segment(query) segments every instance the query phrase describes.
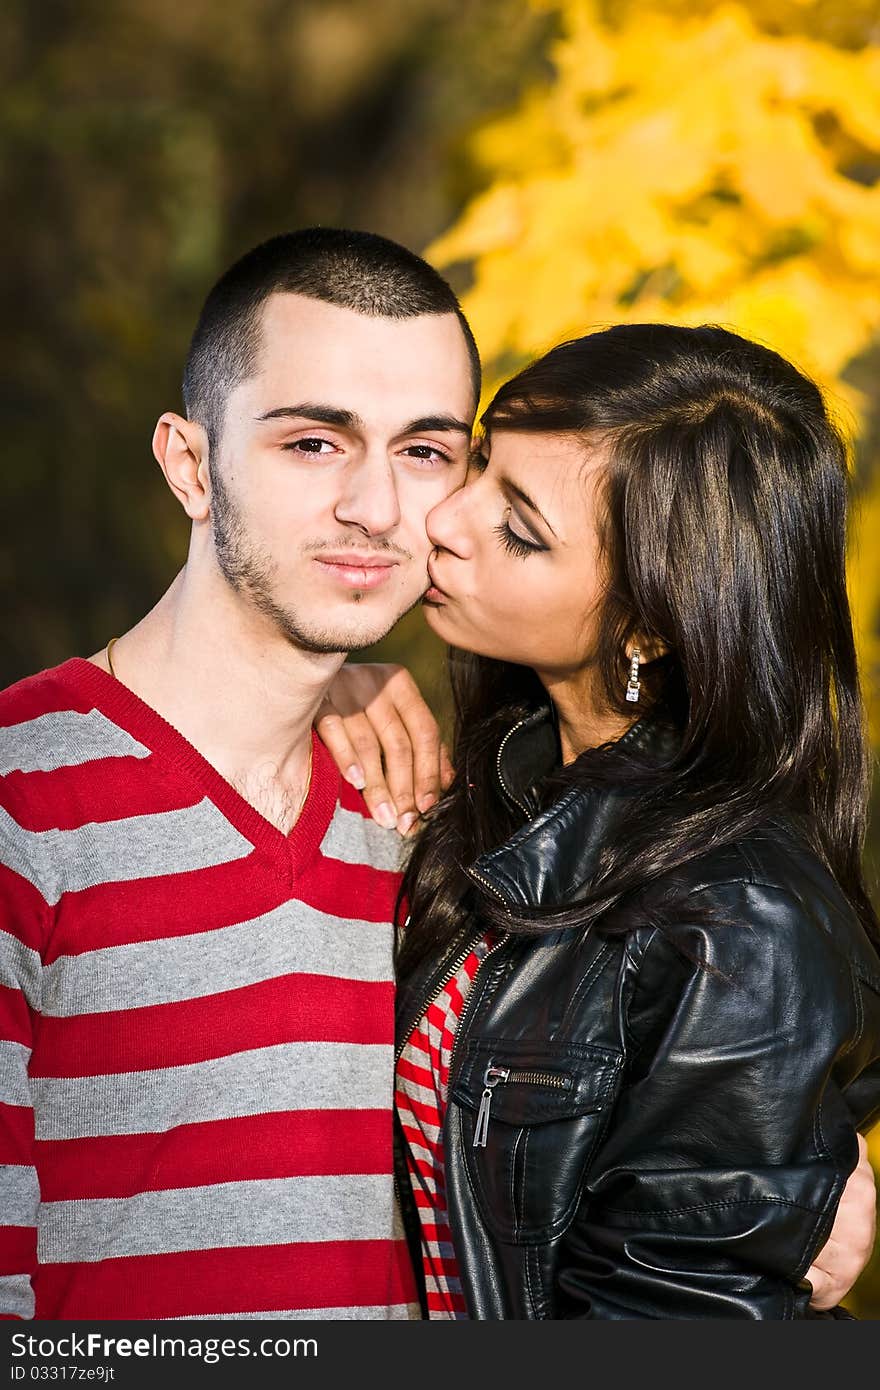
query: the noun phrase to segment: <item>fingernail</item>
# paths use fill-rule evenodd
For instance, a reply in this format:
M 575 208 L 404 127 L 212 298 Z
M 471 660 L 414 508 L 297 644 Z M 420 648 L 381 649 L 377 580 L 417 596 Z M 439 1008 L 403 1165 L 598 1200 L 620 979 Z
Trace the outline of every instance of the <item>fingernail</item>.
M 436 803 L 437 799 L 435 795 L 431 793 L 426 793 L 416 797 L 416 802 L 421 812 L 426 812 Z
M 418 817 L 416 812 L 408 812 L 401 816 L 397 824 L 397 829 L 401 835 L 405 835 L 416 821 Z
M 345 777 L 356 789 L 363 790 L 366 784 L 366 780 L 363 770 L 357 765 L 352 765 L 346 769 Z
M 396 828 L 397 824 L 397 814 L 393 806 L 389 802 L 384 802 L 377 806 L 373 814 L 378 823 L 387 829 Z

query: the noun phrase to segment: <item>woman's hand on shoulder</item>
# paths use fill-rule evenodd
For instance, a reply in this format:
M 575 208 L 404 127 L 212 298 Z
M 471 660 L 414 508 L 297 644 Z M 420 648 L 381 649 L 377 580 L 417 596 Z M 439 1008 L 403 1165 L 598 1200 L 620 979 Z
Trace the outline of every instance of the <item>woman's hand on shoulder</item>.
M 376 822 L 406 835 L 452 781 L 453 769 L 436 720 L 408 669 L 393 663 L 345 663 L 330 685 L 315 721 L 315 728 L 346 780 L 363 792 L 366 804 Z

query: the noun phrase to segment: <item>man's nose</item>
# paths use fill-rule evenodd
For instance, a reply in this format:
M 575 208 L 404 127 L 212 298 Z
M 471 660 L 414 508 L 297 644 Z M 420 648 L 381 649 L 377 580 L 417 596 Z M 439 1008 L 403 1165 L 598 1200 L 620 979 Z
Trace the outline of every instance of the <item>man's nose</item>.
M 344 488 L 335 506 L 335 517 L 341 522 L 359 527 L 366 535 L 379 536 L 392 532 L 400 522 L 400 509 L 395 472 L 385 455 L 364 459 L 346 471 Z

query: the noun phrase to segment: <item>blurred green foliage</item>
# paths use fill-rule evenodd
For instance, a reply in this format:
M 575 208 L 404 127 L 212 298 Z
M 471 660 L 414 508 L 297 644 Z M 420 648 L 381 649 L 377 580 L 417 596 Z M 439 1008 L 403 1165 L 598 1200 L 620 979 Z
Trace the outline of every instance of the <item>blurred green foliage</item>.
M 550 22 L 507 0 L 347 0 L 254 0 L 227 6 L 208 0 L 119 0 L 7 0 L 0 15 L 4 75 L 0 88 L 0 184 L 5 208 L 2 337 L 6 367 L 2 388 L 4 455 L 0 492 L 5 523 L 0 575 L 7 598 L 0 658 L 0 684 L 104 643 L 152 606 L 185 556 L 186 526 L 151 459 L 150 437 L 160 411 L 180 406 L 179 374 L 204 294 L 219 273 L 248 247 L 283 229 L 316 223 L 368 227 L 420 249 L 453 217 L 470 190 L 468 165 L 455 152 L 470 123 L 513 100 L 520 82 L 544 70 L 542 35 Z

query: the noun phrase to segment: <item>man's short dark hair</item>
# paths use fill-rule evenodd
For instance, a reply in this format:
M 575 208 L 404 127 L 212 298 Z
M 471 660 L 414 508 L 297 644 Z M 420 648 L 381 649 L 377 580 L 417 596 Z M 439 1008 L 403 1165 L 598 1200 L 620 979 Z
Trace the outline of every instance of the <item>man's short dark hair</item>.
M 470 358 L 476 405 L 480 392 L 480 361 L 473 335 L 451 287 L 425 260 L 399 244 L 373 233 L 318 227 L 281 234 L 253 248 L 228 269 L 211 290 L 205 302 L 191 342 L 184 373 L 183 396 L 187 416 L 205 426 L 211 451 L 216 449 L 222 429 L 226 400 L 233 389 L 257 370 L 261 341 L 261 310 L 272 293 L 295 293 L 370 316 L 396 319 L 453 313 L 458 317 Z

